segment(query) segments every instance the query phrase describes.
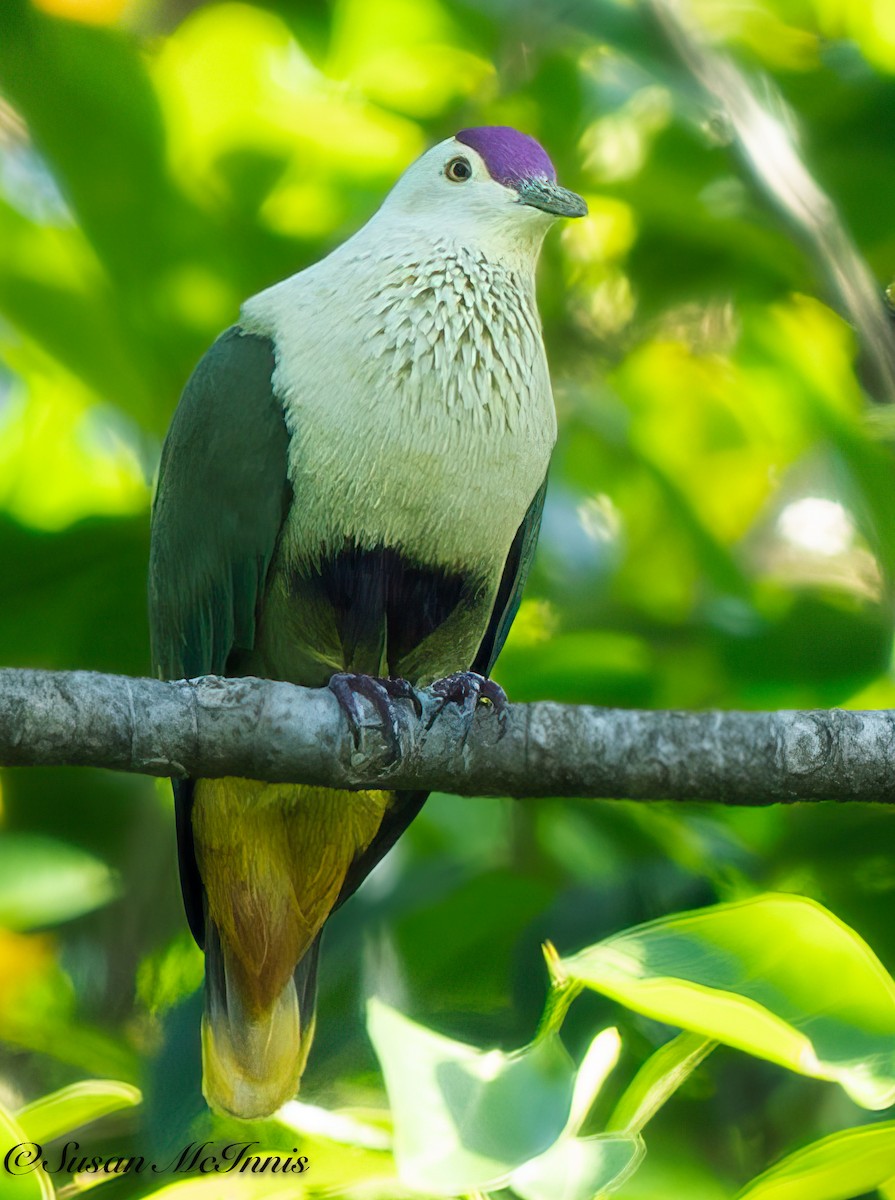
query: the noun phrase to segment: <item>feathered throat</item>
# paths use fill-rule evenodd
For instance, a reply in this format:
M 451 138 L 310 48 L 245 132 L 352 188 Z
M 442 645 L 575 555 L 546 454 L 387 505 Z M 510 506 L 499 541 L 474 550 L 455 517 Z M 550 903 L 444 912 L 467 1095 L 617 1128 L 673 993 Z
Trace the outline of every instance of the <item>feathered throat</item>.
M 363 306 L 374 319 L 368 346 L 369 360 L 380 373 L 384 364 L 404 402 L 420 409 L 439 402 L 454 416 L 489 428 L 500 422 L 513 432 L 519 431 L 522 404 L 541 351 L 540 329 L 532 281 L 508 266 L 492 262 L 479 253 L 436 245 L 426 258 L 395 258 L 384 261 L 378 281 L 363 294 Z

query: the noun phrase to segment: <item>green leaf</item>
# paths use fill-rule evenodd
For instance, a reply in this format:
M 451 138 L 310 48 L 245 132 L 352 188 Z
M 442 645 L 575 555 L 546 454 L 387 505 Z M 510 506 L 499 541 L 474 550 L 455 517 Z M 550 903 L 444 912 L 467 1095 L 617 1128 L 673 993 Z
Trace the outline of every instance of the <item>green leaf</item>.
M 622 1130 L 639 1133 L 659 1109 L 714 1048 L 715 1043 L 697 1034 L 683 1033 L 661 1047 L 645 1062 L 619 1100 L 606 1125 L 607 1131 Z
M 54 1200 L 54 1191 L 45 1172 L 39 1167 L 32 1170 L 32 1165 L 38 1161 L 41 1150 L 31 1144 L 32 1140 L 13 1116 L 0 1104 L 0 1138 L 4 1157 L 0 1166 L 2 1174 L 2 1195 L 5 1200 Z
M 569 1118 L 574 1086 L 574 1067 L 555 1034 L 545 1035 L 524 1050 L 509 1054 L 496 1050 L 484 1052 L 430 1031 L 374 999 L 368 1005 L 368 1029 L 383 1070 L 395 1123 L 395 1155 L 401 1178 L 409 1186 L 447 1196 L 503 1186 L 514 1169 L 544 1153 L 561 1135 Z
M 4 665 L 82 669 L 142 674 L 149 666 L 145 581 L 148 552 L 148 522 L 145 515 L 128 518 L 90 518 L 53 534 L 27 528 L 0 513 L 0 559 L 6 564 L 0 578 L 0 657 Z
M 510 1177 L 510 1188 L 524 1200 L 591 1200 L 596 1195 L 616 1190 L 634 1173 L 645 1154 L 644 1141 L 637 1135 L 616 1134 L 610 1135 L 601 1134 L 590 1138 L 562 1138 L 544 1154 L 518 1168 Z
M 137 970 L 137 994 L 141 1002 L 152 1012 L 161 1011 L 168 1009 L 201 986 L 204 973 L 204 957 L 190 934 L 185 930 L 180 932 L 163 947 L 148 954 L 140 963 Z
M 166 1185 L 146 1195 L 146 1200 L 225 1200 L 271 1200 L 281 1197 L 285 1200 L 302 1200 L 308 1193 L 300 1175 L 289 1174 L 282 1176 L 267 1173 L 240 1175 L 227 1174 L 225 1184 L 220 1175 L 214 1174 L 208 1176 L 183 1180 Z
M 792 1154 L 752 1181 L 738 1194 L 737 1200 L 846 1200 L 871 1192 L 895 1179 L 895 1121 L 840 1131 Z
M 607 1078 L 617 1063 L 621 1047 L 621 1039 L 615 1027 L 604 1030 L 593 1039 L 577 1071 L 566 1132 L 576 1134 L 580 1131 Z
M 711 1130 L 711 1114 L 706 1114 L 706 1120 L 671 1120 L 658 1122 L 648 1133 L 648 1151 L 633 1177 L 629 1178 L 619 1193 L 623 1200 L 732 1200 L 734 1187 L 726 1177 L 726 1168 L 718 1164 L 716 1156 L 706 1148 L 705 1134 Z M 713 1140 L 712 1148 L 718 1144 Z
M 45 994 L 37 994 L 33 1013 L 17 1009 L 10 1012 L 0 1012 L 0 1038 L 9 1044 L 52 1057 L 81 1071 L 99 1070 L 111 1075 L 140 1078 L 140 1059 L 136 1052 L 120 1038 L 76 1019 L 74 1014 L 58 1010 L 46 1002 Z M 55 981 L 49 981 L 49 986 L 54 986 Z
M 597 1193 L 603 1194 L 618 1188 L 637 1168 L 644 1154 L 644 1145 L 636 1131 L 582 1138 L 577 1136 L 619 1056 L 622 1042 L 616 1028 L 607 1028 L 593 1039 L 577 1071 L 567 1124 L 560 1138 L 543 1154 L 519 1167 L 510 1177 L 509 1187 L 524 1200 L 590 1200 Z
M 582 983 L 646 1015 L 740 1049 L 811 1077 L 837 1081 L 856 1102 L 867 1108 L 881 1109 L 895 1102 L 895 983 L 863 940 L 818 903 L 795 895 L 767 894 L 743 902 L 725 904 L 648 923 L 612 937 L 557 964 L 557 979 Z
M 324 1138 L 338 1144 L 380 1151 L 391 1149 L 392 1139 L 388 1131 L 351 1113 L 334 1111 L 295 1100 L 291 1100 L 282 1105 L 275 1114 L 276 1122 L 306 1137 Z
M 35 144 L 49 162 L 62 191 L 113 277 L 120 282 L 149 281 L 170 262 L 175 250 L 173 233 L 183 235 L 184 201 L 170 184 L 165 157 L 165 134 L 159 100 L 149 80 L 144 60 L 134 39 L 120 32 L 75 21 L 55 19 L 17 1 L 0 7 L 0 75 L 5 95 L 25 117 Z M 43 84 L 27 62 L 41 61 Z
M 106 865 L 79 848 L 47 837 L 31 834 L 5 834 L 0 839 L 0 925 L 20 931 L 48 926 L 80 916 L 106 904 L 116 895 L 117 887 L 114 875 Z
M 423 1008 L 431 1001 L 437 1006 L 461 1011 L 474 1006 L 477 1011 L 499 1010 L 505 1004 L 507 980 L 511 977 L 514 948 L 518 933 L 551 903 L 554 893 L 543 881 L 506 870 L 478 870 L 470 879 L 460 882 L 434 906 L 416 907 L 396 922 L 396 946 L 409 971 L 408 983 L 417 1002 Z M 472 960 L 480 964 L 473 976 L 465 967 Z
M 153 409 L 154 398 L 148 394 L 150 383 L 130 347 L 118 303 L 81 231 L 72 225 L 41 224 L 20 214 L 0 196 L 0 235 L 5 251 L 0 267 L 0 310 L 8 320 L 101 397 L 115 397 L 122 407 L 140 420 Z M 22 364 L 22 348 L 6 335 L 3 340 L 15 345 L 14 370 L 33 388 L 39 378 L 42 364 Z
M 370 1196 L 399 1197 L 405 1190 L 398 1181 L 395 1162 L 391 1150 L 392 1139 L 388 1123 L 388 1114 L 384 1109 L 370 1110 L 332 1111 L 298 1101 L 289 1101 L 278 1109 L 272 1120 L 273 1124 L 289 1131 L 291 1139 L 287 1146 L 300 1145 L 300 1153 L 307 1156 L 315 1189 L 322 1196 L 352 1196 L 355 1186 L 360 1191 L 368 1189 Z M 233 1121 L 220 1136 L 224 1140 L 237 1140 L 243 1135 L 238 1122 Z
M 141 1092 L 130 1084 L 113 1080 L 85 1080 L 44 1096 L 19 1110 L 16 1119 L 30 1140 L 40 1143 L 48 1142 L 113 1112 L 140 1104 L 142 1100 Z

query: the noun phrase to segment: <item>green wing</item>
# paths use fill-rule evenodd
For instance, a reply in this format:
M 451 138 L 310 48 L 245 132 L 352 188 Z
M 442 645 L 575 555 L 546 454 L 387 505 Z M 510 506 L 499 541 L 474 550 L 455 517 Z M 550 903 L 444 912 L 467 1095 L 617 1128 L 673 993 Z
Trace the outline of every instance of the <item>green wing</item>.
M 282 406 L 273 393 L 274 348 L 267 338 L 244 334 L 236 326 L 222 334 L 203 358 L 185 388 L 163 448 L 157 492 L 153 508 L 149 585 L 149 600 L 153 669 L 162 678 L 187 678 L 210 673 L 224 673 L 233 650 L 253 648 L 259 604 L 264 594 L 266 578 L 291 496 L 287 478 L 288 437 Z
M 472 666 L 473 670 L 485 676 L 489 675 L 502 649 L 519 608 L 523 591 L 534 556 L 540 528 L 547 486 L 546 478 L 533 499 L 510 548 L 489 625 Z
M 251 650 L 268 571 L 291 498 L 287 475 L 288 436 L 283 410 L 271 387 L 275 360 L 271 341 L 233 328 L 223 333 L 203 358 L 185 388 L 164 445 L 152 520 L 149 583 L 149 605 L 153 671 L 162 678 L 188 678 L 211 673 L 225 673 L 233 651 Z M 200 946 L 204 940 L 203 890 L 195 859 L 191 814 L 193 786 L 191 780 L 174 783 L 181 882 L 189 925 Z

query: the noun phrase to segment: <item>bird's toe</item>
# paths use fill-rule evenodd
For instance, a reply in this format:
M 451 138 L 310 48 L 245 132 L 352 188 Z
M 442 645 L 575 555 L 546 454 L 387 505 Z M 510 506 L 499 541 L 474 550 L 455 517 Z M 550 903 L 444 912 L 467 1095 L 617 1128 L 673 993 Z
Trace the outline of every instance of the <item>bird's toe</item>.
M 399 700 L 410 700 L 418 717 L 421 712 L 421 703 L 414 689 L 406 680 L 349 673 L 336 673 L 331 678 L 327 686 L 333 692 L 348 720 L 355 748 L 359 750 L 362 728 L 369 725 L 364 701 L 372 706 L 380 722 L 389 751 L 389 760 L 394 762 L 401 754 L 400 724 L 395 702 Z
M 438 701 L 426 727 L 431 727 L 437 717 L 449 703 L 457 705 L 467 724 L 471 724 L 475 711 L 479 704 L 491 705 L 499 720 L 501 736 L 505 725 L 508 702 L 505 692 L 496 682 L 472 671 L 464 671 L 455 673 L 434 682 L 428 690 Z

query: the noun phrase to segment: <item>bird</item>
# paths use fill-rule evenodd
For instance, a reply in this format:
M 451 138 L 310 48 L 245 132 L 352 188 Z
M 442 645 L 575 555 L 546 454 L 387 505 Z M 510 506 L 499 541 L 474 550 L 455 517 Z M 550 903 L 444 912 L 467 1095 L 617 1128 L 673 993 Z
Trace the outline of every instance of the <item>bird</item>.
M 468 713 L 480 702 L 506 703 L 490 674 L 516 613 L 539 533 L 556 417 L 535 292 L 535 270 L 544 235 L 557 218 L 585 216 L 586 201 L 558 183 L 554 165 L 537 139 L 505 125 L 463 129 L 427 150 L 405 170 L 369 221 L 322 260 L 254 295 L 201 359 L 184 388 L 163 445 L 152 510 L 148 593 L 153 671 L 158 677 L 255 676 L 333 690 L 355 734 L 370 702 L 393 732 L 396 704 L 424 686 Z M 404 832 L 426 799 L 426 792 L 346 791 L 246 779 L 177 780 L 174 785 L 180 878 L 189 927 L 205 955 L 205 1002 L 201 1028 L 203 1093 L 211 1109 L 245 1119 L 265 1117 L 297 1093 L 313 1037 L 318 959 L 323 927 Z

